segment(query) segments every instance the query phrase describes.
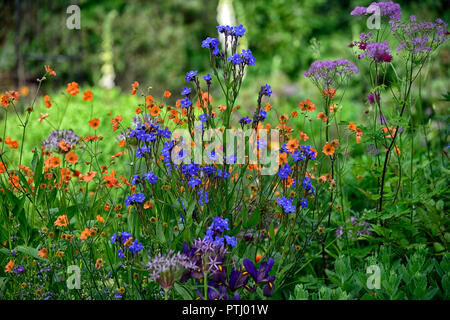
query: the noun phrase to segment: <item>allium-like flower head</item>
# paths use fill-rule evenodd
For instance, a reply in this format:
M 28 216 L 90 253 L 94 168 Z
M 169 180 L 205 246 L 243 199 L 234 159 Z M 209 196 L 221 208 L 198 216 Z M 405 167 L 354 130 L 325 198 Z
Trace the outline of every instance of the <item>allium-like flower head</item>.
M 184 271 L 187 270 L 195 269 L 196 267 L 190 260 L 188 256 L 179 252 L 175 253 L 171 250 L 170 250 L 164 255 L 159 254 L 153 258 L 149 257 L 149 261 L 146 265 L 147 269 L 150 274 L 150 280 L 156 282 L 160 285 L 163 290 L 168 290 L 174 285 L 175 281 L 179 281 Z
M 49 135 L 47 139 L 42 142 L 42 146 L 49 150 L 56 151 L 61 151 L 61 149 L 59 143 L 63 140 L 66 144 L 71 146 L 72 147 L 79 143 L 79 136 L 76 135 L 73 130 L 69 129 L 69 130 L 64 129 L 62 130 L 53 130 Z M 69 150 L 64 150 L 67 151 Z
M 304 73 L 305 77 L 310 78 L 313 83 L 318 87 L 320 91 L 331 88 L 337 88 L 345 81 L 355 74 L 359 72 L 358 68 L 352 63 L 351 63 L 346 59 L 338 58 L 340 59 L 334 60 L 316 61 L 312 63 L 308 71 Z

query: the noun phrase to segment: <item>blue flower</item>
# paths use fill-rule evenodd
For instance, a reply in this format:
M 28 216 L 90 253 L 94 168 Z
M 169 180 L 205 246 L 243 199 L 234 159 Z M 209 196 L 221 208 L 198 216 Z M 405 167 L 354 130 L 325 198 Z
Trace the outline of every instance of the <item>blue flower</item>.
M 244 50 L 246 49 L 243 49 L 241 55 L 246 64 L 251 65 L 255 65 L 256 59 L 252 54 L 251 50 L 250 49 Z
M 118 256 L 121 260 L 122 259 L 124 258 L 124 254 L 122 249 L 119 249 L 118 252 Z
M 112 244 L 116 242 L 117 238 L 117 234 L 115 233 L 114 233 L 111 238 L 111 242 Z
M 242 24 L 238 26 L 236 26 L 232 29 L 234 29 L 234 35 L 238 37 L 243 37 L 245 34 L 246 29 L 244 28 Z
M 267 84 L 264 85 L 266 86 L 262 86 L 261 89 L 260 93 L 263 95 L 265 95 L 269 97 L 270 97 L 272 93 L 271 86 Z
M 197 73 L 196 69 L 195 71 L 190 71 L 186 73 L 185 81 L 189 82 L 188 83 L 193 80 L 194 80 L 197 74 Z
M 267 117 L 267 112 L 263 110 L 260 110 L 259 114 L 259 118 L 262 120 L 265 120 Z
M 198 204 L 199 203 L 201 205 L 207 204 L 209 201 L 208 195 L 208 191 L 204 191 L 202 190 L 197 193 L 199 196 Z
M 128 197 L 125 201 L 126 206 L 128 206 L 132 204 L 133 203 L 142 203 L 145 199 L 145 195 L 142 193 L 136 193 Z
M 302 207 L 302 208 L 306 208 L 308 206 L 308 202 L 307 199 L 303 198 L 300 200 L 300 203 Z
M 203 79 L 208 83 L 210 83 L 212 79 L 210 74 L 208 73 L 207 75 L 203 76 Z
M 278 174 L 281 180 L 285 179 L 289 176 L 292 171 L 290 165 L 286 163 L 279 171 Z
M 235 237 L 231 237 L 227 235 L 224 235 L 224 237 L 228 245 L 232 246 L 230 247 L 235 247 L 237 243 L 237 241 Z
M 187 108 L 192 105 L 192 103 L 189 99 L 188 97 L 183 98 L 185 99 L 180 100 L 181 106 L 183 108 Z
M 247 116 L 244 117 L 239 120 L 239 123 L 244 124 L 249 124 L 253 121 Z
M 236 53 L 235 54 L 230 57 L 229 57 L 227 61 L 231 61 L 232 63 L 236 65 L 240 65 L 243 61 L 242 56 L 241 58 L 240 54 Z
M 136 254 L 143 249 L 142 243 L 139 243 L 137 239 L 128 247 L 130 252 L 134 254 Z
M 191 88 L 189 87 L 184 87 L 181 93 L 181 95 L 189 95 L 191 92 Z
M 202 41 L 202 43 L 201 47 L 203 48 L 207 48 L 211 50 L 212 50 L 213 55 L 218 55 L 220 51 L 218 45 L 219 47 L 219 43 L 218 39 L 214 38 L 207 37 L 206 39 Z
M 201 183 L 201 180 L 197 178 L 193 177 L 191 177 L 190 181 L 189 179 L 188 185 L 192 188 L 194 188 Z
M 138 175 L 134 175 L 131 181 L 131 184 L 134 185 L 138 183 L 139 183 L 140 176 Z
M 145 178 L 148 182 L 152 184 L 156 184 L 156 183 L 158 179 L 158 177 L 151 171 L 145 174 Z
M 292 204 L 293 199 L 292 198 L 288 199 L 287 198 L 283 196 L 283 197 L 277 199 L 277 204 L 282 207 L 285 213 L 294 213 L 295 211 L 295 206 L 293 205 Z
M 203 122 L 207 122 L 208 115 L 206 114 L 201 114 L 199 117 L 200 121 Z

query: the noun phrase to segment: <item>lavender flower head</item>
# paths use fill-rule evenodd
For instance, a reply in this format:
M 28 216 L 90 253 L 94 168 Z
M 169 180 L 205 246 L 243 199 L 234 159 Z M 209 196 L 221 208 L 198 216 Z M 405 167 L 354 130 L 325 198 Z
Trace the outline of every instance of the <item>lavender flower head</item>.
M 448 24 L 441 19 L 436 19 L 435 22 L 418 22 L 415 16 L 413 14 L 407 22 L 399 23 L 396 24 L 390 29 L 401 44 L 397 47 L 397 51 L 406 51 L 416 55 L 422 54 L 426 55 L 435 49 L 447 40 L 448 32 L 447 30 Z
M 71 146 L 78 144 L 79 140 L 80 140 L 78 135 L 76 135 L 72 129 L 66 130 L 68 129 L 65 129 L 61 130 L 53 130 L 49 135 L 47 139 L 42 142 L 42 146 L 43 146 L 48 150 L 60 151 L 60 146 L 59 148 L 58 143 L 62 140 L 63 140 L 68 144 Z
M 392 24 L 400 20 L 401 16 L 401 8 L 399 4 L 393 2 L 392 0 L 388 2 L 373 2 L 367 7 L 362 7 L 358 6 L 354 8 L 354 10 L 350 13 L 353 17 L 354 15 L 358 16 L 365 15 L 375 12 L 372 10 L 367 10 L 377 6 L 380 10 L 380 16 L 386 16 L 390 19 L 389 23 Z
M 325 89 L 334 88 L 336 89 L 340 84 L 344 82 L 359 71 L 357 67 L 346 59 L 339 58 L 335 60 L 316 61 L 312 63 L 308 71 L 304 72 L 304 76 L 310 78 L 313 82 L 321 91 Z
M 146 265 L 147 269 L 150 274 L 150 280 L 153 281 L 158 282 L 162 289 L 167 291 L 174 285 L 175 281 L 179 281 L 182 275 L 185 270 L 195 269 L 196 267 L 190 260 L 188 256 L 179 252 L 176 253 L 172 250 L 170 250 L 164 255 L 159 254 L 153 258 L 149 257 L 149 261 Z

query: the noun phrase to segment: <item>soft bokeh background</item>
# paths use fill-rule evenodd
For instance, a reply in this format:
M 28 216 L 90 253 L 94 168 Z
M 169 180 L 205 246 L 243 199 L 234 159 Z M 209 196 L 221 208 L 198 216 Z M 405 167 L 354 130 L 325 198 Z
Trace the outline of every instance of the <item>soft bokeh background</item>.
M 356 5 L 367 6 L 372 1 L 338 0 L 219 0 L 177 0 L 149 1 L 99 0 L 93 1 L 19 0 L 2 2 L 0 6 L 0 90 L 29 90 L 28 96 L 23 98 L 25 102 L 32 97 L 36 87 L 36 78 L 43 74 L 43 65 L 50 65 L 57 71 L 57 77 L 45 82 L 41 94 L 49 94 L 57 106 L 46 110 L 41 97 L 37 106 L 42 109 L 34 114 L 32 127 L 33 137 L 29 143 L 39 144 L 52 128 L 50 123 L 38 124 L 39 112 L 48 112 L 53 125 L 61 123 L 61 127 L 75 129 L 81 136 L 89 133 L 90 105 L 82 100 L 82 93 L 74 98 L 66 110 L 67 98 L 63 95 L 67 82 L 78 81 L 81 93 L 90 88 L 94 93 L 93 114 L 102 120 L 101 126 L 108 127 L 111 116 L 121 114 L 130 119 L 138 103 L 137 97 L 129 95 L 130 84 L 136 80 L 144 87 L 152 87 L 151 93 L 156 97 L 161 97 L 164 89 L 173 92 L 171 103 L 175 102 L 184 83 L 184 74 L 190 70 L 199 70 L 200 75 L 209 72 L 208 50 L 201 48 L 201 41 L 208 36 L 217 37 L 216 25 L 226 16 L 248 28 L 242 46 L 250 48 L 257 60 L 256 67 L 249 67 L 238 104 L 242 106 L 241 115 L 248 115 L 255 107 L 258 88 L 265 83 L 271 84 L 274 92 L 271 102 L 273 116 L 290 112 L 296 108 L 299 101 L 308 98 L 319 102 L 318 91 L 303 75 L 314 59 L 347 58 L 357 64 L 362 71 L 353 81 L 342 102 L 342 120 L 362 121 L 367 107 L 367 80 L 364 69 L 347 45 L 366 29 L 365 22 L 349 14 Z M 446 116 L 449 102 L 439 101 L 449 88 L 448 72 L 450 61 L 450 49 L 446 44 L 425 71 L 421 105 L 429 117 Z M 419 1 L 395 1 L 401 4 L 404 18 L 413 13 L 420 19 L 431 20 L 440 17 L 449 23 L 450 13 L 445 1 L 423 0 Z M 72 3 L 81 7 L 81 30 L 66 29 L 67 8 Z M 104 89 L 100 83 L 114 73 L 114 89 Z M 221 103 L 218 91 L 212 92 L 216 103 Z M 447 144 L 445 135 L 438 140 Z M 23 103 L 19 106 L 24 109 L 28 103 Z

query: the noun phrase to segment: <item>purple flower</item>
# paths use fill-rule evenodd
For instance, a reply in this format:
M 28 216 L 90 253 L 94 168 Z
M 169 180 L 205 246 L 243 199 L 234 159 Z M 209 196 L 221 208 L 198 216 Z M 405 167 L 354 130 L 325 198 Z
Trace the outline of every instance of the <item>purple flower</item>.
M 401 17 L 401 9 L 400 5 L 391 1 L 387 2 L 372 2 L 370 6 L 368 7 L 362 7 L 358 6 L 354 8 L 354 10 L 349 14 L 354 15 L 366 15 L 370 13 L 371 13 L 375 12 L 371 10 L 367 11 L 370 7 L 378 6 L 379 7 L 381 16 L 385 16 L 389 17 L 390 21 L 390 23 L 394 23 L 395 21 L 399 21 Z
M 339 58 L 335 60 L 325 60 L 323 61 L 319 60 L 312 63 L 308 71 L 304 72 L 304 76 L 310 78 L 317 87 L 322 91 L 322 90 L 334 87 L 335 88 L 339 86 L 341 82 L 345 81 L 348 78 L 355 74 L 360 73 L 357 67 L 346 59 Z
M 373 60 L 377 63 L 384 62 L 388 62 L 388 63 L 392 61 L 392 56 L 390 53 L 390 47 L 388 41 L 383 41 L 385 42 L 375 42 L 367 44 L 366 50 L 359 55 L 358 57 L 361 59 L 367 56 Z
M 257 270 L 255 265 L 252 261 L 248 259 L 244 259 L 243 263 L 247 272 L 251 275 L 255 282 L 255 284 L 266 284 L 264 291 L 264 296 L 271 297 L 273 293 L 273 283 L 276 277 L 268 275 L 272 268 L 274 264 L 274 258 L 269 258 L 268 260 L 261 263 Z

